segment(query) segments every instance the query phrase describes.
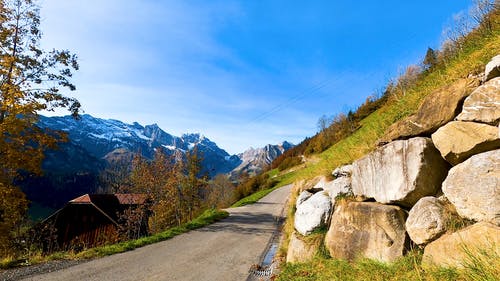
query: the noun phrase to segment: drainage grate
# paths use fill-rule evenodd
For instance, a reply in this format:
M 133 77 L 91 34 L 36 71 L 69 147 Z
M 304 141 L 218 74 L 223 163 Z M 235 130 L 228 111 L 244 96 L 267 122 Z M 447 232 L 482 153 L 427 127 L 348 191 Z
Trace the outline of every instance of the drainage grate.
M 253 265 L 249 272 L 254 276 L 259 277 L 265 277 L 272 276 L 274 269 L 275 265 L 274 262 L 266 266 Z

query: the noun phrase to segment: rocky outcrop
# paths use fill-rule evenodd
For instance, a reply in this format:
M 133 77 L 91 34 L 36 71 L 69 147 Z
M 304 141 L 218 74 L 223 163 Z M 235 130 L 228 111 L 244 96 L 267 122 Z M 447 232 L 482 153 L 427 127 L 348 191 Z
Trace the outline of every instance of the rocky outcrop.
M 300 234 L 304 235 L 308 235 L 316 229 L 320 228 L 326 225 L 330 219 L 331 201 L 329 196 L 325 194 L 325 192 L 321 191 L 316 193 L 299 205 L 298 205 L 296 210 L 294 224 L 295 228 Z
M 464 162 L 452 168 L 443 184 L 442 189 L 445 195 L 455 207 L 459 215 L 462 217 L 478 221 L 490 221 L 500 226 L 500 149 L 473 156 Z
M 331 225 L 325 239 L 325 244 L 332 257 L 351 260 L 361 256 L 387 262 L 392 261 L 403 255 L 405 251 L 405 245 L 407 238 L 404 224 L 406 218 L 406 214 L 401 208 L 372 202 L 348 202 L 337 206 L 332 218 Z
M 420 199 L 409 212 L 406 222 L 406 230 L 412 241 L 419 245 L 424 245 L 436 239 L 441 235 L 446 232 L 448 222 L 450 215 L 447 210 L 445 204 L 436 198 L 428 196 Z
M 470 96 L 465 99 L 462 111 L 457 117 L 457 120 L 464 121 L 472 121 L 490 124 L 495 126 L 498 125 L 500 118 L 500 76 L 487 82 L 472 92 Z
M 479 153 L 495 149 L 500 148 L 500 139 L 498 135 L 498 127 L 472 122 L 453 121 L 442 127 L 432 135 L 432 139 L 436 147 L 447 161 L 453 165 L 455 165 L 462 162 L 471 156 Z
M 322 241 L 304 241 L 298 237 L 298 236 L 295 232 L 291 235 L 287 253 L 286 261 L 292 263 L 305 262 L 309 261 L 313 258 L 317 251 Z
M 231 177 L 236 179 L 241 175 L 247 173 L 250 175 L 258 174 L 266 167 L 273 162 L 273 160 L 282 155 L 286 151 L 293 147 L 294 145 L 286 141 L 276 145 L 269 144 L 264 147 L 255 149 L 251 148 L 236 156 L 232 156 L 240 159 L 240 164 L 231 171 Z
M 487 81 L 493 78 L 500 76 L 500 55 L 496 55 L 498 56 L 493 57 L 491 61 L 486 65 L 485 70 L 485 81 Z
M 434 195 L 440 188 L 442 182 L 446 176 L 448 168 L 448 164 L 443 160 L 429 138 L 418 137 L 414 139 L 394 141 L 382 147 L 353 163 L 352 186 L 354 195 L 372 198 L 381 203 L 393 203 L 408 207 L 412 206 L 421 198 L 425 196 Z
M 425 249 L 422 262 L 428 265 L 448 266 L 461 267 L 468 262 L 472 262 L 471 257 L 479 255 L 481 251 L 490 251 L 490 254 L 496 253 L 497 256 L 500 255 L 500 227 L 485 222 L 481 222 L 451 234 L 447 234 L 435 241 L 427 245 Z
M 378 143 L 385 143 L 399 139 L 406 139 L 418 136 L 428 136 L 437 130 L 441 126 L 454 119 L 460 111 L 462 102 L 471 93 L 473 89 L 479 85 L 479 80 L 475 79 L 462 79 L 448 86 L 442 88 L 428 95 L 423 102 L 415 114 L 390 126 L 387 130 L 384 136 Z
M 380 141 L 377 149 L 351 164 L 337 168 L 332 173 L 334 181 L 315 178 L 299 197 L 295 222 L 295 229 L 305 235 L 327 223 L 323 221 L 325 213 L 311 206 L 308 212 L 301 208 L 317 197 L 330 197 L 333 210 L 329 228 L 324 238 L 324 244 L 332 257 L 343 259 L 369 258 L 385 262 L 393 261 L 403 255 L 409 245 L 414 243 L 425 249 L 424 263 L 458 267 L 468 258 L 481 258 L 481 253 L 500 255 L 500 76 L 499 68 L 500 54 L 487 66 L 486 75 L 489 80 L 479 87 L 479 76 L 461 80 L 428 95 L 415 114 L 391 126 Z M 311 243 L 311 239 L 321 237 L 322 231 L 304 238 L 298 233 L 292 237 L 289 247 L 291 261 L 306 261 L 313 256 L 310 249 L 319 243 Z M 454 229 L 463 223 L 478 223 L 459 232 Z

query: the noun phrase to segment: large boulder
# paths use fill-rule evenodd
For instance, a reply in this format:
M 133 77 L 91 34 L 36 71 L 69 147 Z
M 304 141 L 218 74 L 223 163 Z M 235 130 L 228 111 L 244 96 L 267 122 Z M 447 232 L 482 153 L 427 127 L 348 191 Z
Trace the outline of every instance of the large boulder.
M 322 191 L 316 193 L 299 205 L 297 207 L 295 215 L 294 224 L 295 228 L 300 234 L 304 235 L 308 235 L 315 230 L 320 228 L 326 225 L 329 220 L 330 216 L 331 206 L 331 201 L 329 196 Z
M 463 101 L 479 84 L 479 79 L 463 79 L 439 89 L 433 92 L 426 97 L 416 113 L 400 121 L 395 123 L 388 128 L 384 136 L 379 141 L 380 144 L 389 142 L 393 140 L 402 139 L 406 139 L 418 136 L 428 136 L 440 127 L 448 122 L 453 120 L 461 110 L 461 105 Z
M 407 140 L 400 140 L 392 142 L 378 149 L 353 163 L 352 186 L 354 195 L 361 196 L 368 198 L 374 198 L 377 202 L 384 203 L 398 204 L 407 207 L 411 207 L 421 198 L 425 196 L 435 195 L 440 189 L 442 182 L 446 176 L 449 166 L 440 155 L 429 138 L 418 137 Z
M 471 121 L 485 123 L 497 126 L 500 119 L 500 76 L 487 82 L 472 92 L 470 96 L 465 99 L 462 111 L 457 117 L 457 120 L 464 121 Z
M 432 135 L 432 140 L 441 154 L 452 166 L 462 162 L 471 156 L 479 153 L 500 148 L 500 140 L 497 127 L 479 123 L 472 122 L 452 121 L 441 128 Z
M 310 261 L 314 256 L 318 250 L 321 243 L 321 240 L 318 239 L 309 241 L 305 241 L 298 237 L 298 236 L 295 232 L 291 235 L 287 253 L 286 262 L 292 263 L 305 262 Z
M 448 199 L 455 207 L 459 215 L 462 217 L 478 221 L 490 221 L 500 226 L 500 149 L 472 156 L 464 162 L 452 168 L 444 182 L 442 188 L 443 192 Z
M 452 234 L 445 234 L 435 241 L 432 242 L 425 247 L 422 263 L 426 265 L 431 265 L 461 267 L 468 263 L 472 262 L 471 257 L 481 255 L 481 252 L 485 251 L 490 254 L 500 256 L 500 227 L 494 225 L 486 222 L 480 222 Z
M 500 55 L 496 55 L 498 56 L 493 57 L 491 61 L 486 65 L 485 70 L 485 81 L 487 81 L 493 78 L 500 76 Z
M 406 246 L 407 238 L 404 223 L 405 225 L 406 213 L 400 207 L 388 205 L 384 205 L 373 202 L 349 202 L 337 205 L 333 215 L 330 227 L 325 238 L 325 244 L 332 257 L 350 260 L 360 257 L 364 257 L 374 259 L 385 262 L 393 261 L 403 255 L 406 250 Z
M 406 230 L 412 241 L 419 245 L 424 245 L 436 239 L 447 231 L 447 226 L 450 214 L 444 203 L 436 198 L 431 196 L 427 196 L 420 199 L 409 212 L 406 222 Z

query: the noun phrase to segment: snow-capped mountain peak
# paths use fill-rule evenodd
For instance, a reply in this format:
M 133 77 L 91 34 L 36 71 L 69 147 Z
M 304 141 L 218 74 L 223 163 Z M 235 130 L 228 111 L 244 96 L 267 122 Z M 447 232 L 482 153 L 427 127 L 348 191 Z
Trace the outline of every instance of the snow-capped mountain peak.
M 264 147 L 255 149 L 256 148 L 250 148 L 244 152 L 238 155 L 241 160 L 241 164 L 233 170 L 232 174 L 234 175 L 243 172 L 247 172 L 253 174 L 260 172 L 263 168 L 272 163 L 272 161 L 282 154 L 287 150 L 294 146 L 294 145 L 286 141 L 285 141 L 280 144 L 274 145 L 269 144 Z
M 203 170 L 211 176 L 221 173 L 228 173 L 236 170 L 232 174 L 244 171 L 252 173 L 258 172 L 265 166 L 271 163 L 274 159 L 294 145 L 285 141 L 277 145 L 267 145 L 262 148 L 251 148 L 239 155 L 230 155 L 207 137 L 200 133 L 186 133 L 180 137 L 174 136 L 164 131 L 155 123 L 144 126 L 136 122 L 129 124 L 117 120 L 97 118 L 84 113 L 78 120 L 70 116 L 58 117 L 48 117 L 40 116 L 39 127 L 65 131 L 69 134 L 69 138 L 73 148 L 77 146 L 88 152 L 90 156 L 100 159 L 106 159 L 111 155 L 125 155 L 129 153 L 140 153 L 147 158 L 152 158 L 159 147 L 166 153 L 171 154 L 185 154 L 196 147 L 198 152 L 202 155 L 203 160 L 202 164 Z M 113 153 L 116 149 L 121 153 Z
M 232 157 L 224 150 L 220 148 L 216 144 L 200 133 L 190 134 L 185 134 L 180 137 L 173 136 L 165 132 L 156 124 L 143 126 L 136 122 L 129 124 L 117 120 L 96 118 L 86 114 L 81 116 L 78 120 L 70 116 L 58 117 L 47 117 L 41 116 L 39 126 L 43 128 L 47 127 L 56 130 L 61 130 L 68 133 L 70 141 L 83 148 L 96 158 L 105 158 L 105 156 L 117 149 L 125 149 L 131 152 L 136 153 L 140 151 L 145 157 L 152 158 L 157 148 L 162 147 L 168 153 L 173 153 L 176 151 L 183 153 L 196 147 L 203 157 L 203 166 L 207 168 L 206 172 L 213 176 L 218 173 L 226 173 L 230 171 L 240 163 Z

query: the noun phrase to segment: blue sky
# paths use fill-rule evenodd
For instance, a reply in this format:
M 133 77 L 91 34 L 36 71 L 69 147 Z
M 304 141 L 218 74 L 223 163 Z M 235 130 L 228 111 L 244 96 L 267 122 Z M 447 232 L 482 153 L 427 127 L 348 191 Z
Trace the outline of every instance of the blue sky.
M 258 147 L 287 140 L 296 143 L 317 132 L 317 119 L 324 114 L 331 115 L 354 108 L 375 92 L 381 90 L 387 82 L 410 64 L 419 63 L 428 47 L 438 48 L 442 40 L 442 31 L 451 21 L 453 15 L 470 7 L 471 1 L 458 0 L 422 1 L 339 1 L 248 0 L 234 1 L 84 0 L 43 0 L 41 4 L 43 44 L 47 49 L 68 49 L 79 55 L 81 68 L 74 80 L 78 90 L 71 94 L 80 100 L 86 113 L 102 118 L 111 118 L 130 123 L 136 121 L 144 125 L 156 123 L 167 132 L 177 135 L 188 132 L 200 132 L 231 153 L 239 153 L 251 146 Z

